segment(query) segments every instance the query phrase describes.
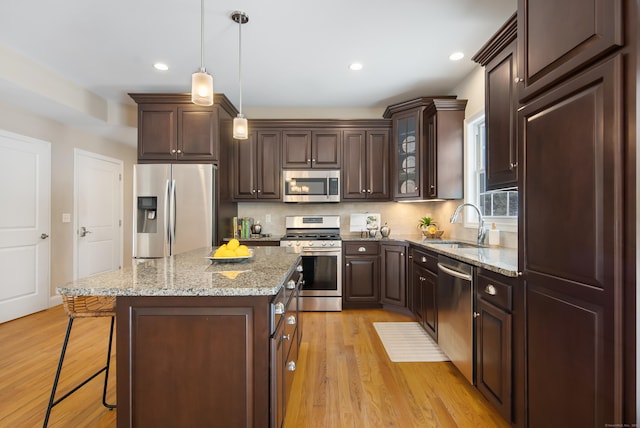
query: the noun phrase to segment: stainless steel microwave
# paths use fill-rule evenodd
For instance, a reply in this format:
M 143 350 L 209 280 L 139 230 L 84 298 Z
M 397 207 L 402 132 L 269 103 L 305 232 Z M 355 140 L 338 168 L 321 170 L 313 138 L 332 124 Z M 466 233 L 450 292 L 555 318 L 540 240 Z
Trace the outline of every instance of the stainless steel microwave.
M 283 170 L 283 202 L 340 202 L 340 170 Z

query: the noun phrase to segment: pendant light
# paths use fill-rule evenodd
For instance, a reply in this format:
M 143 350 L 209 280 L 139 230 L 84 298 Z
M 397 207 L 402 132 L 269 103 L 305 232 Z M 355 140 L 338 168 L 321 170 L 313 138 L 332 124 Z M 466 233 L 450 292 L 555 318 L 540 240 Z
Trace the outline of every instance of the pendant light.
M 209 106 L 213 104 L 213 78 L 206 70 L 204 66 L 204 0 L 201 0 L 201 65 L 199 71 L 192 74 L 192 92 L 191 97 L 194 104 L 205 106 Z
M 239 32 L 239 57 L 238 66 L 239 73 L 238 77 L 239 89 L 239 112 L 237 116 L 233 121 L 233 138 L 241 140 L 248 139 L 248 122 L 242 113 L 242 82 L 241 78 L 242 74 L 242 47 L 241 32 L 242 24 L 249 22 L 249 17 L 245 12 L 239 11 L 232 12 L 231 18 L 238 24 Z

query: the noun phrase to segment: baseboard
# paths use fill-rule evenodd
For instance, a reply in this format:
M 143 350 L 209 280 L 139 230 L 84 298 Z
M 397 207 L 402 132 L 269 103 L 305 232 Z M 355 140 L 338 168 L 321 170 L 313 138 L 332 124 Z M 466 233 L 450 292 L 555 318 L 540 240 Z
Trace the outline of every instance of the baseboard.
M 54 296 L 50 296 L 49 303 L 49 308 L 63 304 L 62 303 L 62 299 L 60 295 L 56 295 Z

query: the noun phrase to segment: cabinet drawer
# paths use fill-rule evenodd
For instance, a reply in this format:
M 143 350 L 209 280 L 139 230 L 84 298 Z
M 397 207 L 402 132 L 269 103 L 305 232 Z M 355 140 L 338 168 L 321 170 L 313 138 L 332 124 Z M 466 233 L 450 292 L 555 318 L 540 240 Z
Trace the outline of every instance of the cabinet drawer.
M 410 258 L 412 262 L 420 266 L 424 267 L 433 272 L 437 274 L 437 265 L 438 259 L 436 254 L 414 248 L 410 248 Z
M 379 243 L 376 241 L 369 241 L 371 242 L 363 241 L 357 241 L 353 242 L 348 242 L 344 243 L 344 251 L 345 255 L 366 255 L 379 254 Z
M 500 275 L 487 274 L 485 271 L 477 275 L 478 282 L 477 291 L 477 295 L 485 301 L 489 302 L 500 308 L 510 312 L 512 311 L 512 282 L 508 277 L 498 278 Z

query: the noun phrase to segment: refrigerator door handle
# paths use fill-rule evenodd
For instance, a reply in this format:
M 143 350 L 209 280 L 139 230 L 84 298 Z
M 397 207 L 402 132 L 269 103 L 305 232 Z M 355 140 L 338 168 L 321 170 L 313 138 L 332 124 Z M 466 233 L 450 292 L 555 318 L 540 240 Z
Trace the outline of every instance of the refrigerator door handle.
M 171 240 L 171 219 L 169 213 L 170 213 L 171 197 L 171 180 L 166 180 L 165 193 L 164 216 L 165 222 L 164 226 L 166 235 L 165 244 L 165 250 L 164 254 L 169 256 L 169 252 Z
M 173 255 L 173 246 L 175 242 L 176 238 L 176 181 L 172 179 L 171 183 L 170 212 L 171 217 L 170 222 L 170 231 L 169 235 L 172 248 L 171 251 L 171 255 Z

